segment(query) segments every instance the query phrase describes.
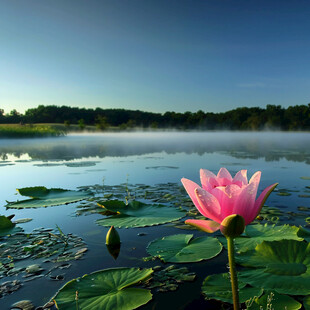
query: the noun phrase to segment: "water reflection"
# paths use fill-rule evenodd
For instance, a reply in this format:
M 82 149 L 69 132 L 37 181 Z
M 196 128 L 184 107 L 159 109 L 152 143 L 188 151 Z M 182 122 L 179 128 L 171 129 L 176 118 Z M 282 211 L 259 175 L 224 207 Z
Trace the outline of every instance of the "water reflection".
M 56 161 L 70 161 L 68 160 L 96 157 L 103 158 L 109 156 L 119 156 L 124 157 L 132 155 L 141 155 L 162 152 L 173 154 L 184 152 L 187 154 L 191 154 L 195 153 L 200 155 L 218 152 L 229 155 L 235 158 L 244 159 L 257 159 L 262 158 L 266 161 L 278 161 L 281 159 L 285 159 L 296 162 L 303 162 L 310 164 L 310 133 L 272 132 L 265 133 L 257 132 L 176 132 L 150 133 L 115 133 L 75 135 L 59 138 L 12 140 L 0 139 L 0 154 L 2 162 L 10 159 L 13 155 L 13 160 L 23 159 L 26 154 L 31 160 Z

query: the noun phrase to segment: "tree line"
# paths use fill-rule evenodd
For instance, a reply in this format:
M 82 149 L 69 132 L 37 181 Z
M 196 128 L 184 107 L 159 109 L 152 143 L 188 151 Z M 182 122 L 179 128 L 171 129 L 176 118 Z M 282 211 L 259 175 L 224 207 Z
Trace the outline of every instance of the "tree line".
M 259 130 L 270 129 L 293 130 L 310 130 L 310 103 L 307 105 L 298 105 L 285 108 L 279 105 L 267 105 L 266 108 L 254 107 L 241 107 L 226 112 L 216 113 L 201 111 L 180 113 L 176 112 L 154 113 L 137 110 L 115 109 L 104 109 L 100 108 L 92 109 L 74 107 L 50 105 L 46 106 L 40 105 L 36 108 L 27 109 L 23 115 L 14 109 L 9 113 L 4 113 L 4 109 L 0 109 L 0 123 L 11 124 L 61 123 L 66 125 L 77 124 L 82 129 L 87 125 L 93 125 L 100 129 L 105 129 L 109 127 L 117 127 L 121 129 L 126 129 L 139 127 L 141 128 L 166 129 L 173 128 L 177 129 L 210 130 Z

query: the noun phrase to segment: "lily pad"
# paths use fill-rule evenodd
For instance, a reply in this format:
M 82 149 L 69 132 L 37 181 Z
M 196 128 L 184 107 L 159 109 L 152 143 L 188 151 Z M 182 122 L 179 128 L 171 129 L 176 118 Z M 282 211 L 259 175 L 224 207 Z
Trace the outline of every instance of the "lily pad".
M 310 310 L 310 295 L 308 296 L 306 296 L 303 300 L 303 305 L 305 309 L 306 310 Z
M 249 267 L 253 267 L 254 269 L 244 271 L 239 274 L 241 280 L 253 286 L 261 287 L 267 290 L 275 291 L 281 294 L 300 295 L 306 295 L 310 294 L 310 245 L 309 243 L 292 240 L 282 240 L 280 241 L 265 241 L 256 246 L 255 250 L 249 251 L 236 256 L 236 261 L 240 264 Z
M 26 223 L 32 221 L 32 218 L 21 218 L 23 219 L 14 220 L 14 223 L 17 224 Z
M 274 225 L 269 225 L 265 224 L 265 225 L 258 224 L 256 225 L 247 225 L 245 232 L 246 236 L 243 236 L 235 239 L 235 249 L 237 253 L 245 252 L 249 250 L 253 250 L 256 246 L 264 241 L 272 241 L 285 239 L 289 239 L 301 241 L 304 239 L 302 237 L 297 235 L 299 228 L 295 226 L 285 225 L 278 226 Z M 223 243 L 226 248 L 226 242 L 223 242 Z
M 286 295 L 279 294 L 275 292 L 265 292 L 264 295 L 259 298 L 258 297 L 254 298 L 252 304 L 247 307 L 247 309 L 252 310 L 268 309 L 279 310 L 284 310 L 282 309 L 291 310 L 297 310 L 301 308 L 302 307 L 301 303 L 300 303 L 291 297 Z
M 11 294 L 19 289 L 22 285 L 20 281 L 18 280 L 15 280 L 11 281 L 7 281 L 3 283 L 0 284 L 0 298 L 2 298 L 7 295 Z
M 310 230 L 303 227 L 299 227 L 299 229 L 297 235 L 302 238 L 308 242 L 310 242 Z
M 102 219 L 96 221 L 97 224 L 104 226 L 114 226 L 120 228 L 124 228 L 141 227 L 157 225 L 166 223 L 174 221 L 179 219 L 185 216 L 184 211 L 180 208 L 157 204 L 146 204 L 141 202 L 135 201 L 131 201 L 127 206 L 124 202 L 117 200 L 102 202 L 98 204 L 110 211 L 115 213 L 115 215 Z
M 7 235 L 15 233 L 22 230 L 21 228 L 17 227 L 15 227 L 15 223 L 12 222 L 11 219 L 5 216 L 0 216 L 0 237 L 7 236 Z
M 299 206 L 296 208 L 300 211 L 310 211 L 310 207 L 304 206 Z
M 181 263 L 198 262 L 204 260 L 210 259 L 216 256 L 220 253 L 222 249 L 222 245 L 216 238 L 208 237 L 200 237 L 193 239 L 193 234 L 179 234 L 160 238 L 155 240 L 150 243 L 147 248 L 147 252 L 154 257 L 158 257 L 164 262 Z
M 274 207 L 264 206 L 256 219 L 257 220 L 261 221 L 262 220 L 273 223 L 277 223 L 282 218 L 284 214 L 282 210 L 276 207 Z
M 75 162 L 65 163 L 65 166 L 70 167 L 87 167 L 94 166 L 98 163 L 100 162 L 98 161 L 83 161 L 79 162 Z
M 156 288 L 158 292 L 174 291 L 178 288 L 180 283 L 186 282 L 190 282 L 194 281 L 196 277 L 195 273 L 190 273 L 188 269 L 185 267 L 180 268 L 176 268 L 175 265 L 171 265 L 166 268 L 161 270 L 160 266 L 153 267 L 154 273 L 151 279 L 144 286 L 144 287 L 152 289 Z
M 24 270 L 15 268 L 14 263 L 21 260 L 28 259 L 50 258 L 51 262 L 61 262 L 78 259 L 84 255 L 85 251 L 85 244 L 81 238 L 72 234 L 65 235 L 64 233 L 60 232 L 60 228 L 56 230 L 39 228 L 29 233 L 21 232 L 4 237 L 0 247 L 0 278 L 6 277 L 12 274 L 18 274 Z
M 277 195 L 280 196 L 291 196 L 291 193 L 284 191 L 280 192 L 277 192 Z
M 305 198 L 310 198 L 310 195 L 308 194 L 301 194 L 299 195 L 298 196 L 298 197 Z
M 207 299 L 214 299 L 219 300 L 224 302 L 233 303 L 233 299 L 232 295 L 230 277 L 228 273 L 224 273 L 222 274 L 217 274 L 206 277 L 203 283 L 202 288 L 202 292 Z M 245 282 L 238 281 L 239 295 L 239 299 L 241 303 L 245 302 L 254 296 L 258 297 L 262 295 L 263 289 L 255 287 L 247 287 Z
M 53 299 L 55 300 L 58 309 L 73 310 L 79 309 L 88 310 L 96 309 L 99 310 L 115 309 L 122 310 L 127 310 L 134 309 L 145 304 L 152 299 L 152 295 L 150 291 L 145 289 L 130 287 L 150 277 L 153 271 L 152 269 L 126 268 L 117 268 L 98 271 L 73 280 L 67 283 L 61 288 Z
M 158 170 L 173 169 L 179 169 L 179 167 L 173 166 L 153 166 L 151 167 L 145 167 L 145 169 L 154 169 Z
M 33 164 L 33 166 L 42 167 L 52 167 L 61 166 L 64 164 L 60 163 L 44 163 L 40 164 Z
M 37 208 L 41 207 L 54 206 L 76 202 L 85 199 L 89 198 L 92 194 L 90 192 L 82 191 L 78 191 L 66 190 L 58 188 L 47 189 L 46 187 L 41 186 L 37 187 L 32 187 L 17 189 L 18 192 L 23 196 L 31 197 L 33 199 L 21 200 L 23 201 L 10 202 L 4 207 L 9 208 L 16 209 L 29 208 Z

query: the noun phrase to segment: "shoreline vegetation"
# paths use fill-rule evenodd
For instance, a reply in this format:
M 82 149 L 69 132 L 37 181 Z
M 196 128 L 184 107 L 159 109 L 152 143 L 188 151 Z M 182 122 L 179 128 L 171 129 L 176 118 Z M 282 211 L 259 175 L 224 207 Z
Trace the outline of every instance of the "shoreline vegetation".
M 47 124 L 37 125 L 31 125 L 11 124 L 0 124 L 0 138 L 30 138 L 51 137 L 55 137 L 62 136 L 66 135 L 66 132 L 55 127 Z
M 15 138 L 48 137 L 64 136 L 68 133 L 75 132 L 96 132 L 107 131 L 111 132 L 128 131 L 146 131 L 150 130 L 159 131 L 163 130 L 208 131 L 218 131 L 222 130 L 243 131 L 279 130 L 286 131 L 310 131 L 310 103 L 307 105 L 299 105 L 282 108 L 281 106 L 267 105 L 265 109 L 257 107 L 249 108 L 243 107 L 221 113 L 203 112 L 203 111 L 179 113 L 175 112 L 155 113 L 136 110 L 114 109 L 103 109 L 99 108 L 93 109 L 80 108 L 64 106 L 46 106 L 40 105 L 36 108 L 26 110 L 24 114 L 19 113 L 15 109 L 10 112 L 5 114 L 3 109 L 0 109 L 0 138 Z

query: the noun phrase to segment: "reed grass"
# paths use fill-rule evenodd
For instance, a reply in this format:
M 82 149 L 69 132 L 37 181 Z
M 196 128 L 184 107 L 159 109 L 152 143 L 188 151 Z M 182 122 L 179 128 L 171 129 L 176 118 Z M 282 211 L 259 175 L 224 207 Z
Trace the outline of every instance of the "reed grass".
M 47 125 L 31 125 L 9 124 L 1 124 L 0 127 L 0 138 L 29 138 L 50 137 L 54 137 L 61 136 L 65 135 L 65 132 Z

